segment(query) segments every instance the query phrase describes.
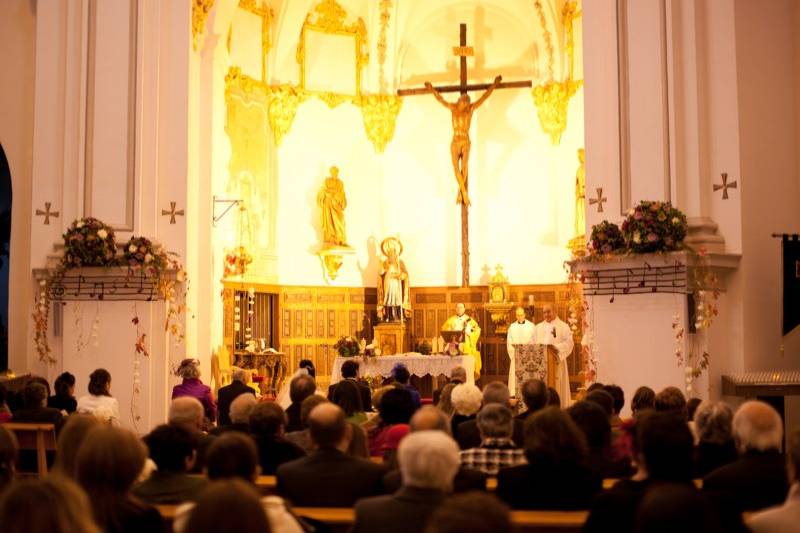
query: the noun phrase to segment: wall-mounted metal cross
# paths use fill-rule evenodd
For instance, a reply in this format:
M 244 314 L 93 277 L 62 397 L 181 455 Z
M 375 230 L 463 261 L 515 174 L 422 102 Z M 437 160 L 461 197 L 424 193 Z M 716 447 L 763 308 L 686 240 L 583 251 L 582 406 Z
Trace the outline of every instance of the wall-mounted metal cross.
M 172 201 L 170 204 L 170 210 L 162 210 L 161 212 L 162 216 L 170 216 L 170 224 L 176 224 L 176 216 L 184 216 L 184 210 L 176 210 L 176 202 Z
M 57 211 L 50 211 L 51 206 L 51 202 L 45 202 L 45 210 L 36 209 L 35 216 L 44 216 L 44 225 L 50 225 L 50 217 L 58 218 L 60 213 Z
M 600 213 L 604 212 L 603 203 L 607 201 L 607 197 L 603 197 L 603 188 L 599 186 L 596 190 L 597 194 L 597 198 L 591 198 L 588 204 L 593 205 L 597 204 L 597 212 Z
M 728 173 L 722 173 L 721 176 L 722 180 L 722 184 L 713 184 L 713 191 L 715 192 L 721 190 L 723 191 L 722 195 L 722 199 L 725 200 L 729 199 L 728 189 L 737 189 L 737 182 L 735 181 L 728 183 Z

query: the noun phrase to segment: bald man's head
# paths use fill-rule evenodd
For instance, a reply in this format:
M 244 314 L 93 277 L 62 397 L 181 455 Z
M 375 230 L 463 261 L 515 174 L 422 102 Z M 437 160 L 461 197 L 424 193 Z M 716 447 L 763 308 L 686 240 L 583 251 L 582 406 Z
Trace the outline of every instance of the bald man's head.
M 556 318 L 556 317 L 552 304 L 546 304 L 542 306 L 543 312 L 543 319 L 548 322 L 550 322 Z
M 449 435 L 451 434 L 451 425 L 446 415 L 439 409 L 430 405 L 426 405 L 418 410 L 412 417 L 410 421 L 410 430 L 413 432 L 429 430 L 433 430 L 442 431 Z
M 783 424 L 780 416 L 776 410 L 767 403 L 752 400 L 744 403 L 740 406 L 733 418 L 732 426 L 734 437 L 742 453 L 752 450 L 757 451 L 780 450 L 783 438 Z
M 309 415 L 308 422 L 311 439 L 318 448 L 323 449 L 341 448 L 344 443 L 345 450 L 349 442 L 350 430 L 349 425 L 345 419 L 345 413 L 340 407 L 332 403 L 323 403 L 313 408 Z

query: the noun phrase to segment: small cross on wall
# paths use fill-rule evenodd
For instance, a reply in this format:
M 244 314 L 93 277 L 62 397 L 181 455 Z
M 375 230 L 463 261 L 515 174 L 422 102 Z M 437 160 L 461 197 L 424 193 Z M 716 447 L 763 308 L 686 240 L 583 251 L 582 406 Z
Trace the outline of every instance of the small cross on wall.
M 176 216 L 184 216 L 184 210 L 176 210 L 176 202 L 171 200 L 170 205 L 170 210 L 162 210 L 161 212 L 162 216 L 170 216 L 169 224 L 176 224 Z
M 603 196 L 603 188 L 599 186 L 596 190 L 597 194 L 597 198 L 591 198 L 588 204 L 593 205 L 597 204 L 597 213 L 604 213 L 603 203 L 607 202 L 607 198 Z
M 737 182 L 735 181 L 728 183 L 728 173 L 722 173 L 721 176 L 722 180 L 722 184 L 713 184 L 713 191 L 715 192 L 721 190 L 723 191 L 722 196 L 722 200 L 727 200 L 729 197 L 728 189 L 737 189 Z
M 50 217 L 58 218 L 60 213 L 57 211 L 51 211 L 51 202 L 45 202 L 45 210 L 36 209 L 35 216 L 44 216 L 44 225 L 50 225 Z

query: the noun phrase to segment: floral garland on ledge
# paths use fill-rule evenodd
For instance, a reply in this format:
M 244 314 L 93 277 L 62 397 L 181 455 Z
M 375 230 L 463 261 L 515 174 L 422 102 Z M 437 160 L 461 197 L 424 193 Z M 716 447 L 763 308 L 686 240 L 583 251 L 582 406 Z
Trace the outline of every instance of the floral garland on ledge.
M 692 339 L 692 345 L 688 354 L 683 353 L 686 333 L 679 314 L 674 314 L 671 326 L 676 346 L 675 355 L 678 366 L 685 366 L 687 394 L 693 392 L 693 382 L 709 367 L 710 357 L 705 336 L 701 334 L 709 329 L 718 313 L 716 302 L 719 297 L 719 279 L 710 267 L 706 249 L 695 250 L 683 243 L 689 230 L 686 215 L 669 202 L 653 201 L 642 201 L 628 212 L 621 226 L 605 220 L 593 226 L 587 247 L 589 253 L 585 258 L 589 261 L 605 261 L 614 256 L 621 256 L 654 253 L 665 253 L 684 250 L 692 256 L 690 295 L 694 302 L 694 329 L 697 333 Z M 582 317 L 585 334 L 588 339 L 583 349 L 589 348 L 584 369 L 586 383 L 594 379 L 596 366 L 591 330 L 586 318 L 588 314 L 588 304 L 584 303 L 581 316 L 577 312 L 577 304 L 573 302 L 570 307 L 570 324 Z M 582 281 L 582 274 L 570 270 L 569 285 L 574 286 Z
M 47 334 L 51 303 L 51 287 L 63 277 L 67 271 L 87 267 L 127 267 L 129 278 L 144 275 L 154 279 L 157 295 L 167 303 L 167 312 L 163 328 L 180 342 L 185 338 L 178 318 L 189 310 L 185 303 L 189 285 L 186 273 L 176 254 L 166 251 L 145 237 L 132 236 L 122 250 L 122 254 L 117 254 L 114 229 L 92 216 L 75 220 L 64 234 L 64 253 L 55 271 L 39 281 L 39 292 L 32 316 L 34 324 L 34 343 L 40 361 L 50 364 L 56 363 Z M 144 334 L 140 334 L 138 314 L 134 305 L 134 317 L 132 322 L 137 328 L 135 351 L 137 355 L 148 356 Z M 99 313 L 92 324 L 92 339 L 99 325 Z M 85 342 L 81 333 L 78 340 L 80 352 Z M 171 270 L 175 272 L 174 280 L 166 274 Z M 76 318 L 76 324 L 82 324 L 82 318 Z M 178 284 L 182 284 L 182 291 L 178 291 Z

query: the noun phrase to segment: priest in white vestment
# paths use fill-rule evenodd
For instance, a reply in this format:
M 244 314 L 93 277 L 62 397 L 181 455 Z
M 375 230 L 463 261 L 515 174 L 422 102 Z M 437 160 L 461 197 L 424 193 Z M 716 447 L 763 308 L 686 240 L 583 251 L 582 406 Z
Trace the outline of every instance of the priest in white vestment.
M 515 321 L 509 326 L 507 334 L 507 352 L 510 359 L 508 383 L 508 387 L 512 395 L 516 395 L 516 383 L 515 368 L 516 350 L 515 345 L 524 345 L 534 342 L 535 327 L 533 323 L 526 319 L 525 310 L 521 307 L 517 307 L 515 314 Z
M 558 353 L 555 381 L 555 388 L 560 396 L 563 407 L 568 407 L 571 403 L 571 398 L 568 369 L 566 360 L 573 351 L 574 343 L 573 335 L 569 325 L 557 317 L 551 305 L 544 305 L 543 310 L 544 320 L 536 325 L 535 343 L 554 346 Z

